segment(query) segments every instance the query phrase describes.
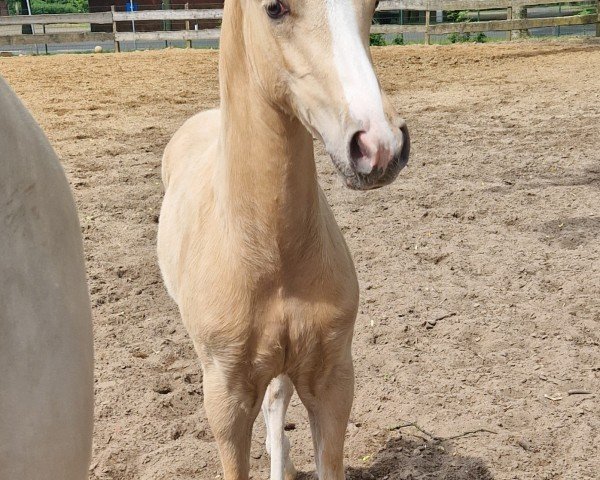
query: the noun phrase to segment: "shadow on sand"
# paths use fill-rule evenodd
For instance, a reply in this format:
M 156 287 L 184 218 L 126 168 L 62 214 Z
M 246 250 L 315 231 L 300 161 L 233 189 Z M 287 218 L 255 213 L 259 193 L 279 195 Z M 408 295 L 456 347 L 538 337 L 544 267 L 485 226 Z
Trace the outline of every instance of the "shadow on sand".
M 390 439 L 386 444 L 369 462 L 364 468 L 347 468 L 346 473 L 346 480 L 493 480 L 493 477 L 481 459 L 456 455 L 448 451 L 449 447 L 448 442 L 437 442 L 421 440 L 413 440 L 401 436 Z M 314 472 L 307 473 L 303 472 L 298 475 L 297 480 L 312 480 L 316 477 Z

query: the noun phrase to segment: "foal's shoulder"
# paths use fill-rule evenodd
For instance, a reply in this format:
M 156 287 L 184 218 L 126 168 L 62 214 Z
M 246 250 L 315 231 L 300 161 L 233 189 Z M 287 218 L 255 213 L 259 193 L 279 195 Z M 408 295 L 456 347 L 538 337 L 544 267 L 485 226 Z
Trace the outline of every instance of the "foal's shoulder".
M 163 156 L 162 171 L 163 181 L 166 187 L 175 169 L 187 162 L 192 161 L 195 157 L 204 152 L 217 140 L 220 123 L 220 109 L 213 109 L 198 113 L 187 120 L 175 133 L 167 145 Z
M 220 109 L 210 109 L 198 113 L 190 118 L 182 125 L 177 133 L 192 130 L 197 134 L 200 133 L 217 132 L 219 127 L 221 115 Z

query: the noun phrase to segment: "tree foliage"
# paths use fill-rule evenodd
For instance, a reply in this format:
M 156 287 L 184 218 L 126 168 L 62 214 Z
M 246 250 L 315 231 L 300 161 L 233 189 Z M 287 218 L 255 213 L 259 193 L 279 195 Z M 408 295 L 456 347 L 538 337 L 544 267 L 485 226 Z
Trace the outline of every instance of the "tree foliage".
M 84 13 L 89 11 L 88 0 L 30 0 L 30 3 L 32 14 L 57 14 L 80 13 Z M 29 13 L 26 10 L 20 6 L 20 2 L 9 0 L 9 12 L 12 14 L 20 14 L 25 15 Z
M 483 43 L 486 41 L 487 37 L 483 32 L 479 32 L 475 37 L 472 37 L 471 33 L 458 33 L 454 32 L 456 33 L 452 33 L 448 36 L 448 40 L 452 43 L 456 43 L 469 42 L 473 41 L 479 43 Z M 470 13 L 467 11 L 452 11 L 447 13 L 447 19 L 452 22 L 459 23 L 467 23 L 471 21 Z

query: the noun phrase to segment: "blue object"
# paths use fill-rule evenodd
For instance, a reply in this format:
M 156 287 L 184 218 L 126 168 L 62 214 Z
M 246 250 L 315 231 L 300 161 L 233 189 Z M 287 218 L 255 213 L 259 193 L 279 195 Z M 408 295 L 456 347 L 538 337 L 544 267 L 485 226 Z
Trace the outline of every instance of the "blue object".
M 132 2 L 126 2 L 126 11 L 129 12 L 137 11 L 138 9 L 138 4 L 131 1 Z

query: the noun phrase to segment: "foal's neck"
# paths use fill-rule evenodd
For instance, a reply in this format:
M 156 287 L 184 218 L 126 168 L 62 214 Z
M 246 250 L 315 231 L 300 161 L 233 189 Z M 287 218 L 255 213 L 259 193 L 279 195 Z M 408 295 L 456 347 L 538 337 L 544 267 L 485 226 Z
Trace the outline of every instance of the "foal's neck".
M 284 243 L 302 241 L 299 237 L 310 234 L 317 221 L 318 193 L 312 138 L 297 118 L 289 116 L 266 100 L 252 76 L 241 36 L 242 29 L 239 2 L 225 2 L 226 8 L 222 28 L 220 62 L 221 105 L 220 156 L 217 168 L 217 193 L 220 206 L 240 226 L 245 226 L 259 234 L 275 239 L 281 248 Z M 253 238 L 259 243 L 261 238 Z

